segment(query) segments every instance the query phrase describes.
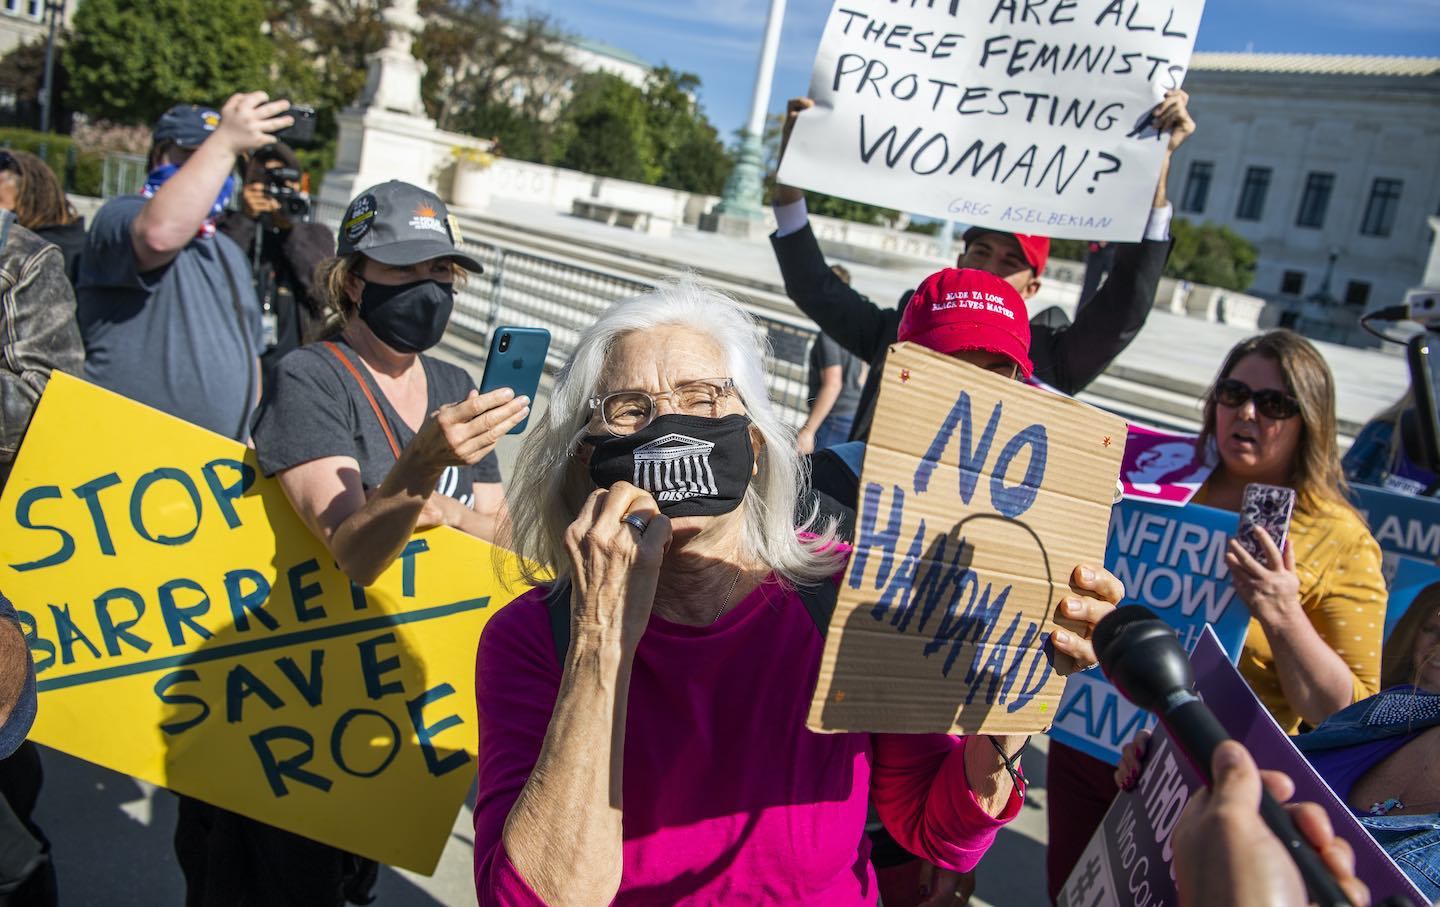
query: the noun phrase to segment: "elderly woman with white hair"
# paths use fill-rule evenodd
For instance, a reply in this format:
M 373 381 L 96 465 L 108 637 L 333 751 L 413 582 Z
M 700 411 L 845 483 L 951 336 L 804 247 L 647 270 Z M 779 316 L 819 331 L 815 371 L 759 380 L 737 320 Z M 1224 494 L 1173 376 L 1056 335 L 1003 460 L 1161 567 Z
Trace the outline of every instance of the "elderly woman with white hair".
M 897 841 L 938 867 L 960 873 L 973 867 L 1023 802 L 1012 764 L 1024 738 L 968 738 L 943 735 L 815 734 L 804 727 L 824 641 L 796 588 L 835 581 L 847 554 L 824 530 L 795 526 L 794 506 L 804 481 L 793 435 L 770 405 L 765 388 L 763 343 L 753 321 L 724 296 L 687 281 L 614 306 L 586 331 L 557 381 L 548 412 L 529 438 L 509 490 L 514 547 L 523 558 L 554 571 L 557 584 L 529 592 L 493 617 L 480 642 L 476 681 L 480 731 L 479 789 L 475 815 L 475 881 L 479 904 L 874 904 L 876 888 L 864 828 L 870 796 Z M 1076 614 L 1092 623 L 1111 610 L 1123 591 L 1113 576 L 1095 567 Z M 1070 634 L 1055 644 L 1085 664 L 1096 661 L 1089 642 Z M 568 607 L 568 632 L 552 630 L 552 609 Z

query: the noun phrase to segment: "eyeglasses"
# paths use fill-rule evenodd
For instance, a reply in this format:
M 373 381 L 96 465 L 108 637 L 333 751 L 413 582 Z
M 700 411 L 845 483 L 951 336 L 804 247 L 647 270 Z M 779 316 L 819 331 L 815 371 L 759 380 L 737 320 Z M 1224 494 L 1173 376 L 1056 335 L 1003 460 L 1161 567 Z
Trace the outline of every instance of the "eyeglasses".
M 733 380 L 729 378 L 712 378 L 686 382 L 667 392 L 652 395 L 642 391 L 629 390 L 610 393 L 590 398 L 588 402 L 593 419 L 597 412 L 609 431 L 616 436 L 630 435 L 645 428 L 655 417 L 659 399 L 668 399 L 676 412 L 686 415 L 716 417 L 725 399 L 736 394 Z
M 1282 391 L 1274 389 L 1254 390 L 1247 384 L 1237 379 L 1229 378 L 1220 381 L 1215 387 L 1213 395 L 1216 402 L 1227 407 L 1238 408 L 1253 398 L 1256 409 L 1260 414 L 1274 420 L 1286 420 L 1294 417 L 1300 413 L 1300 402 L 1293 396 Z

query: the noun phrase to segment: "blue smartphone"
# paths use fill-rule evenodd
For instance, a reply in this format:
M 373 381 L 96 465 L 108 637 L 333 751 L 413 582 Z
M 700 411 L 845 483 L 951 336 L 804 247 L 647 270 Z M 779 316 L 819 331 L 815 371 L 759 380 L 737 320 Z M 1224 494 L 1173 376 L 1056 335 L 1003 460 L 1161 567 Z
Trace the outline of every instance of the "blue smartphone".
M 550 337 L 548 330 L 542 328 L 502 326 L 494 329 L 479 390 L 481 394 L 505 387 L 512 389 L 516 396 L 529 396 L 533 414 L 538 388 L 546 361 Z M 509 434 L 522 434 L 528 424 L 528 416 L 510 430 Z

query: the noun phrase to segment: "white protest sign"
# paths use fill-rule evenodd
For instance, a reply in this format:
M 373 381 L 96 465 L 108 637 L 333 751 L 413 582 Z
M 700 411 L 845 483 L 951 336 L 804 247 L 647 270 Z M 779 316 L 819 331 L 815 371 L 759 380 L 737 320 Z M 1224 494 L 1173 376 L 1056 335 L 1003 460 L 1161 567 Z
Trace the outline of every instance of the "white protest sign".
M 781 183 L 890 208 L 1008 231 L 1077 239 L 1135 241 L 1141 239 L 1168 139 L 1150 126 L 1150 114 L 1167 90 L 1179 87 L 1188 68 L 1204 0 L 835 0 L 817 56 L 809 94 L 817 104 L 798 119 L 778 176 Z

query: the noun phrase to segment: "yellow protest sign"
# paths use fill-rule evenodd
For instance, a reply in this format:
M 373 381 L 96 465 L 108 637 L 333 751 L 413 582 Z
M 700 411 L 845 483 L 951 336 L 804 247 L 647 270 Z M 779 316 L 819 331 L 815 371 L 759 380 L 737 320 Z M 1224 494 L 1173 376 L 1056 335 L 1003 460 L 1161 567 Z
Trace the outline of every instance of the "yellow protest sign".
M 1046 642 L 1057 625 L 1078 625 L 1055 617 L 1075 564 L 1103 565 L 1108 522 L 1126 436 L 1125 421 L 1067 397 L 1030 387 L 911 344 L 899 344 L 888 355 L 862 472 L 854 551 L 829 629 L 808 725 L 820 731 L 991 733 L 1032 733 L 1046 729 L 1054 717 L 1065 682 L 1054 669 L 1067 669 L 1069 659 L 1055 660 Z
M 37 668 L 39 715 L 31 739 L 84 759 L 388 864 L 432 873 L 474 775 L 477 740 L 473 674 L 477 639 L 489 617 L 521 591 L 514 556 L 451 529 L 419 533 L 374 586 L 354 587 L 293 512 L 276 481 L 261 477 L 252 450 L 72 377 L 55 373 L 41 401 L 0 503 L 0 588 L 14 601 Z

